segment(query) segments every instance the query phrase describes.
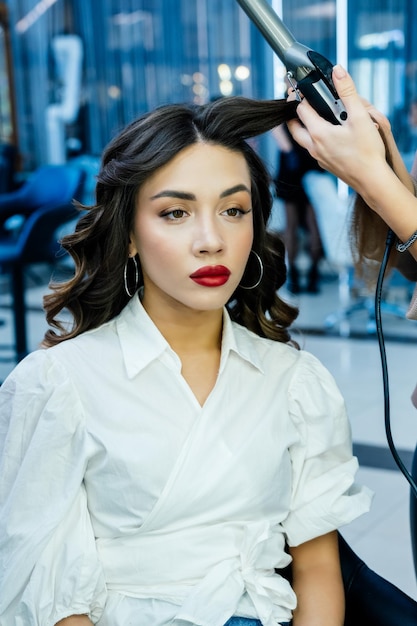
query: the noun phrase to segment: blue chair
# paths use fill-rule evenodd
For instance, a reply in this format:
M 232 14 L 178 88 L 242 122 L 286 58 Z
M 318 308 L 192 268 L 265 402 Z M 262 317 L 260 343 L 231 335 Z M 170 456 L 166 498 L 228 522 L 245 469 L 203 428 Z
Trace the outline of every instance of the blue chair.
M 0 221 L 3 225 L 8 217 L 19 215 L 24 217 L 29 215 L 39 208 L 47 206 L 52 206 L 61 203 L 71 202 L 73 198 L 79 199 L 83 181 L 80 169 L 69 165 L 43 165 L 33 172 L 27 180 L 17 189 L 4 193 L 0 193 Z
M 59 245 L 57 238 L 57 229 L 77 217 L 78 213 L 73 203 L 73 199 L 81 199 L 84 180 L 84 173 L 79 169 L 66 165 L 59 166 L 44 166 L 35 172 L 31 179 L 18 190 L 0 195 L 0 228 L 4 227 L 0 236 L 0 266 L 3 272 L 8 272 L 11 279 L 11 290 L 13 305 L 13 318 L 16 361 L 20 361 L 28 352 L 26 324 L 25 286 L 25 268 L 32 264 L 43 263 L 56 264 Z M 12 228 L 4 228 L 10 221 L 14 224 Z

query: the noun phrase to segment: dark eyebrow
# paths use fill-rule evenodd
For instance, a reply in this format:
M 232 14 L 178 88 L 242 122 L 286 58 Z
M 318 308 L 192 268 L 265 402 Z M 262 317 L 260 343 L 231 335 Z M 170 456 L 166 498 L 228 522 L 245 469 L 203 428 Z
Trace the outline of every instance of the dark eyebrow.
M 250 190 L 246 185 L 242 184 L 238 184 L 224 191 L 220 194 L 220 198 L 223 198 L 233 194 L 240 191 L 244 191 L 248 193 L 249 195 L 251 192 Z
M 162 197 L 166 197 L 175 198 L 192 201 L 196 201 L 196 196 L 191 193 L 167 189 L 169 190 L 164 190 L 155 195 L 151 197 L 151 200 L 157 199 Z M 235 193 L 240 191 L 244 191 L 250 194 L 250 189 L 246 185 L 242 184 L 238 184 L 228 189 L 227 189 L 220 194 L 220 198 L 224 198 Z
M 169 197 L 181 199 L 186 200 L 194 201 L 196 200 L 196 196 L 195 195 L 190 193 L 173 190 L 164 190 L 159 193 L 151 197 L 151 200 L 157 199 L 163 197 Z

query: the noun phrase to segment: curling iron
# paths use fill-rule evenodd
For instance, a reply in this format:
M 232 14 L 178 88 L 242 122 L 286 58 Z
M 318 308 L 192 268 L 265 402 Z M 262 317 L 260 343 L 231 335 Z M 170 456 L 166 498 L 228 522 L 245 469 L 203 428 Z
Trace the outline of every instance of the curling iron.
M 266 0 L 237 0 L 240 6 L 254 23 L 287 69 L 287 79 L 296 92 L 297 98 L 301 99 L 300 92 L 321 116 L 334 124 L 339 124 L 347 119 L 347 114 L 334 86 L 332 78 L 333 64 L 320 54 L 299 43 L 286 27 Z

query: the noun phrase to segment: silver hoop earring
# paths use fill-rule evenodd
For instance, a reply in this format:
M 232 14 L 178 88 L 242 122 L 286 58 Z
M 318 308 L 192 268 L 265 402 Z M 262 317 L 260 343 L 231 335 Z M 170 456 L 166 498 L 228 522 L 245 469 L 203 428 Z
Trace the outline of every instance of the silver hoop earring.
M 132 298 L 135 294 L 139 285 L 139 270 L 137 261 L 135 256 L 133 257 L 128 257 L 124 267 L 124 288 L 126 293 L 129 298 Z M 128 280 L 128 266 L 129 260 L 133 260 L 134 270 L 134 288 L 131 293 L 129 289 Z
M 250 290 L 256 288 L 261 282 L 263 277 L 264 271 L 264 269 L 262 261 L 259 255 L 253 250 L 251 250 L 251 253 L 253 253 L 258 261 L 260 274 L 258 279 L 256 283 L 251 286 L 245 286 L 241 284 L 239 286 L 243 289 Z

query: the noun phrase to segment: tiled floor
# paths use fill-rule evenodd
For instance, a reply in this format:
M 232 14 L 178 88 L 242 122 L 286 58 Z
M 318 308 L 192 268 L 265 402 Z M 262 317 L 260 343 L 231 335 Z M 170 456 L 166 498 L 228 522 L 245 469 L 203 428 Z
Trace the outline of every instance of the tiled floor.
M 345 528 L 343 533 L 353 547 L 369 566 L 417 600 L 417 588 L 412 559 L 409 523 L 409 487 L 405 479 L 397 469 L 382 469 L 372 462 L 370 451 L 386 452 L 386 443 L 381 369 L 379 351 L 375 337 L 367 335 L 367 319 L 363 312 L 355 315 L 351 321 L 351 333 L 354 338 L 339 337 L 337 326 L 329 332 L 322 332 L 328 315 L 339 308 L 338 280 L 327 277 L 319 296 L 303 295 L 297 299 L 301 312 L 296 327 L 296 336 L 300 344 L 320 358 L 333 374 L 345 397 L 351 421 L 354 444 L 361 444 L 362 456 L 358 480 L 373 489 L 375 496 L 371 512 Z M 408 463 L 417 441 L 417 410 L 412 407 L 409 397 L 417 380 L 416 354 L 417 346 L 417 324 L 403 319 L 395 319 L 391 316 L 383 316 L 387 339 L 386 346 L 390 384 L 392 431 L 397 446 L 407 457 Z M 30 349 L 36 348 L 46 327 L 40 305 L 45 287 L 30 288 L 28 295 Z M 0 344 L 11 344 L 10 310 L 0 309 L 0 317 L 7 322 L 0 328 Z M 6 376 L 13 365 L 10 361 L 0 364 L 0 380 Z M 401 306 L 405 305 L 407 295 L 391 293 Z M 8 303 L 7 292 L 0 302 Z M 0 356 L 7 354 L 4 350 L 0 350 Z M 391 458 L 387 452 L 384 458 Z M 284 289 L 283 295 L 289 298 Z

